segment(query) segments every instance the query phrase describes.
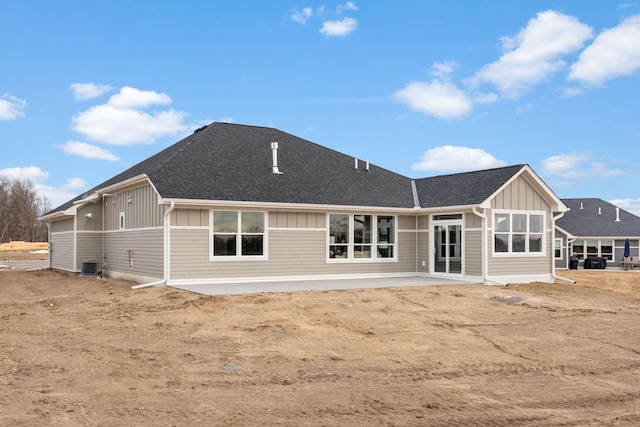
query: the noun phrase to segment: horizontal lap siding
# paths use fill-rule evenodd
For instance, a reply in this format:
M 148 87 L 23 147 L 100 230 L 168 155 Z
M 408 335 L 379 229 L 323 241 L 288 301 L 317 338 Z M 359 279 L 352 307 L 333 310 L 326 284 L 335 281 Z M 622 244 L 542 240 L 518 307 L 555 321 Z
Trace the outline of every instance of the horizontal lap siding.
M 338 263 L 327 262 L 326 231 L 303 229 L 270 230 L 268 234 L 268 260 L 259 260 L 209 261 L 210 235 L 207 229 L 176 228 L 171 230 L 171 248 L 170 252 L 171 264 L 170 278 L 174 280 L 191 279 L 215 279 L 251 277 L 298 276 L 344 274 L 415 272 L 415 233 L 399 233 L 399 262 Z
M 122 232 L 110 232 L 105 234 L 105 251 L 107 255 L 107 272 L 111 271 L 145 277 L 156 277 L 160 278 L 164 276 L 163 267 L 164 258 L 163 247 L 163 229 L 147 229 Z M 133 268 L 130 267 L 128 249 L 132 249 Z
M 482 231 L 478 230 L 465 231 L 465 238 L 464 242 L 465 252 L 465 275 L 478 276 L 482 276 Z
M 546 256 L 516 256 L 490 257 L 489 268 L 489 275 L 492 276 L 532 275 L 537 274 L 550 274 L 551 270 L 551 263 L 550 254 L 553 254 L 550 233 L 546 233 Z M 492 242 L 489 242 L 487 250 L 492 254 Z
M 102 233 L 96 233 L 78 232 L 77 237 L 77 252 L 76 269 L 81 270 L 82 262 L 85 261 L 96 261 L 100 263 L 102 259 L 102 251 L 103 247 L 102 237 Z
M 425 231 L 421 231 L 417 233 L 417 271 L 423 273 L 429 273 L 430 269 L 429 232 Z
M 73 257 L 74 249 L 73 245 L 74 237 L 74 232 L 66 232 L 64 233 L 51 233 L 51 267 L 57 269 L 68 271 L 75 271 Z

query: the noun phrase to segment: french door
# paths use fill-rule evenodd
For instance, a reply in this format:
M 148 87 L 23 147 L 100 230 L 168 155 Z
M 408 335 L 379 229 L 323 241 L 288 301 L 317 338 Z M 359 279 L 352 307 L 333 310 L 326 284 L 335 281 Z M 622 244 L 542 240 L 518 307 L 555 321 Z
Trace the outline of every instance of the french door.
M 434 222 L 433 231 L 434 248 L 432 260 L 433 272 L 443 274 L 462 274 L 462 223 L 458 221 L 454 222 Z

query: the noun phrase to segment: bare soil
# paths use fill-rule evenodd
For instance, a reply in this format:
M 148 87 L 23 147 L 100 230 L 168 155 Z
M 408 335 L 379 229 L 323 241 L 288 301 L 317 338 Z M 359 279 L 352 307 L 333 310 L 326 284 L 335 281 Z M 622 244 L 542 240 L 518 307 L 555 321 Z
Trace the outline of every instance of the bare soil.
M 49 270 L 31 272 L 3 269 L 0 278 L 0 426 L 178 426 L 245 425 L 324 426 L 499 425 L 640 426 L 640 273 L 586 270 L 559 272 L 577 283 L 511 285 L 507 287 L 467 285 L 221 296 L 204 296 L 170 288 L 130 289 L 130 281 L 85 278 Z

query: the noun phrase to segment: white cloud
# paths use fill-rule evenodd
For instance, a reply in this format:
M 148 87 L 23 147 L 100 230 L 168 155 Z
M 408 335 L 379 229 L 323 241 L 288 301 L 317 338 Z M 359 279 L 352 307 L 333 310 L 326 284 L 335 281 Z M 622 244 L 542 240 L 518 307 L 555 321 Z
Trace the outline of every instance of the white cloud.
M 640 199 L 615 199 L 608 202 L 623 209 L 637 216 L 640 216 Z
M 154 105 L 167 105 L 172 103 L 172 98 L 163 93 L 158 93 L 154 91 L 144 91 L 134 88 L 125 86 L 121 88 L 120 92 L 110 97 L 108 104 L 114 107 L 121 108 L 129 108 L 133 109 L 144 108 Z
M 624 174 L 621 170 L 612 168 L 601 162 L 592 161 L 593 157 L 591 153 L 585 152 L 569 152 L 547 158 L 542 161 L 543 168 L 542 173 L 549 176 L 558 177 L 567 180 L 575 180 L 589 178 L 618 176 Z
M 142 110 L 153 105 L 166 105 L 172 102 L 171 98 L 166 94 L 153 91 L 144 91 L 124 86 L 119 93 L 112 96 L 106 104 L 94 106 L 78 114 L 72 118 L 72 129 L 94 141 L 114 145 L 131 145 L 141 143 L 152 143 L 158 138 L 169 135 L 175 135 L 185 131 L 186 127 L 184 120 L 186 113 L 171 109 L 149 113 Z
M 357 22 L 354 18 L 346 17 L 342 19 L 337 21 L 324 21 L 320 32 L 330 37 L 333 36 L 345 36 L 351 33 L 356 30 L 357 26 Z
M 235 122 L 233 118 L 229 116 L 226 116 L 219 119 L 219 122 L 228 123 L 235 123 Z
M 601 85 L 606 81 L 621 76 L 631 75 L 640 68 L 640 15 L 636 15 L 627 19 L 616 27 L 605 30 L 599 34 L 593 43 L 582 52 L 577 62 L 572 64 L 569 79 L 581 81 L 590 85 L 597 86 Z
M 354 3 L 350 1 L 346 3 L 347 4 L 337 6 L 337 12 L 338 14 L 342 14 L 345 10 L 348 11 L 356 11 L 359 9 L 358 8 L 355 3 Z
M 28 166 L 26 167 L 16 167 L 0 170 L 0 175 L 3 175 L 13 180 L 18 179 L 29 179 L 34 185 L 34 190 L 39 197 L 45 196 L 50 203 L 52 208 L 57 207 L 66 202 L 72 199 L 87 189 L 85 181 L 80 178 L 75 177 L 70 179 L 65 183 L 58 187 L 45 185 L 45 181 L 49 179 L 51 175 L 49 172 L 43 170 L 36 166 Z
M 505 53 L 496 61 L 485 66 L 466 82 L 473 86 L 483 83 L 489 83 L 494 85 L 507 97 L 518 97 L 530 87 L 542 81 L 551 74 L 565 67 L 566 64 L 560 57 L 580 49 L 588 39 L 592 38 L 592 29 L 581 22 L 576 18 L 550 10 L 538 13 L 515 37 L 502 37 L 502 45 Z
M 15 180 L 24 179 L 28 179 L 34 183 L 38 183 L 46 180 L 50 177 L 50 173 L 42 170 L 36 166 L 30 166 L 26 167 L 18 167 L 8 168 L 0 170 L 0 174 L 10 179 Z
M 450 76 L 459 66 L 458 62 L 452 61 L 445 61 L 441 62 L 436 62 L 432 65 L 431 70 L 431 74 L 440 79 L 444 80 L 448 80 Z
M 79 100 L 84 100 L 96 98 L 114 89 L 112 86 L 107 85 L 103 85 L 92 83 L 72 83 L 70 87 L 74 95 L 74 99 Z
M 27 105 L 26 101 L 16 97 L 10 95 L 6 93 L 0 97 L 0 121 L 4 121 L 13 120 L 24 116 L 24 111 Z
M 291 15 L 291 19 L 295 22 L 297 22 L 304 25 L 307 21 L 313 14 L 313 9 L 310 7 L 306 7 L 301 10 L 303 11 L 299 11 L 296 9 L 293 11 Z
M 464 92 L 459 89 L 454 85 L 450 83 L 434 80 L 430 82 L 424 82 L 414 81 L 409 83 L 404 88 L 397 91 L 393 94 L 393 98 L 408 105 L 411 110 L 416 111 L 432 116 L 443 119 L 451 119 L 460 118 L 468 114 L 471 110 L 473 106 L 471 101 Z
M 423 154 L 420 162 L 412 165 L 412 170 L 431 170 L 441 172 L 459 172 L 484 169 L 505 166 L 506 162 L 497 159 L 490 154 L 481 149 L 456 146 L 446 145 L 430 149 Z
M 584 89 L 580 88 L 570 87 L 563 89 L 562 94 L 565 98 L 573 97 L 582 95 L 584 93 Z
M 69 141 L 60 146 L 66 154 L 74 155 L 86 158 L 113 161 L 121 160 L 109 151 L 100 147 L 82 142 L 76 141 Z

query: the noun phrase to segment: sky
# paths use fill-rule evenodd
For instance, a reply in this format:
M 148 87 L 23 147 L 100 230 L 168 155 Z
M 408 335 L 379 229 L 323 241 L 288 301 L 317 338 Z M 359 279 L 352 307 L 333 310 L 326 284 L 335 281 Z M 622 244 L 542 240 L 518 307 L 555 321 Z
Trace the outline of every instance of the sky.
M 640 216 L 640 2 L 601 0 L 493 0 L 489 3 L 470 0 L 337 1 L 239 0 L 231 2 L 182 0 L 0 1 L 0 174 L 12 179 L 28 178 L 54 208 L 191 134 L 193 130 L 215 121 L 273 127 L 413 178 L 527 163 L 560 198 L 601 198 Z

